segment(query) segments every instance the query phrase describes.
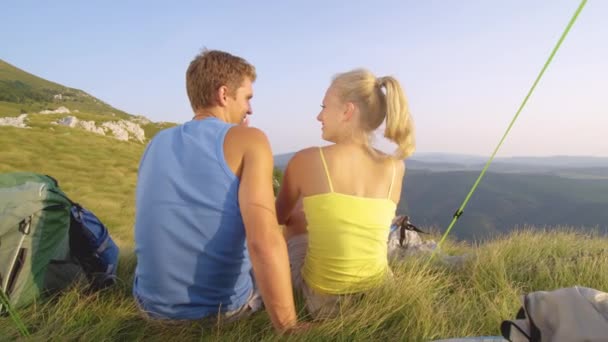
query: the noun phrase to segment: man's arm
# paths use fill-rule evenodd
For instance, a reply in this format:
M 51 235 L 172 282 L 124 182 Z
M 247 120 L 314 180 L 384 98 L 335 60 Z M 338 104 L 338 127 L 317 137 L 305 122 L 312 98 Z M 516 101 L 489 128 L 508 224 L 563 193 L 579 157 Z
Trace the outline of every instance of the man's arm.
M 276 216 L 272 183 L 273 159 L 269 143 L 264 133 L 254 128 L 247 128 L 241 131 L 243 141 L 247 141 L 243 157 L 242 170 L 239 191 L 239 204 L 245 227 L 248 248 L 252 263 L 257 286 L 260 291 L 267 311 L 276 330 L 284 332 L 294 327 L 297 323 L 286 244 L 278 225 Z

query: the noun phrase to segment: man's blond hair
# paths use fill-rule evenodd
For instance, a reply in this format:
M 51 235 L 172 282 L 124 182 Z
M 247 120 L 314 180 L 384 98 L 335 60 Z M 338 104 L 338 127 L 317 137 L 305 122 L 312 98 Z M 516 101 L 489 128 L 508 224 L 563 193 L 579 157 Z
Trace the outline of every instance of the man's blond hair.
M 234 96 L 238 87 L 240 87 L 245 78 L 249 78 L 253 82 L 257 77 L 255 67 L 249 63 L 244 59 L 219 50 L 205 50 L 198 55 L 194 59 L 190 64 L 186 73 L 186 82 L 187 92 L 193 111 L 215 105 L 215 101 L 216 91 L 222 86 L 228 87 L 228 96 Z

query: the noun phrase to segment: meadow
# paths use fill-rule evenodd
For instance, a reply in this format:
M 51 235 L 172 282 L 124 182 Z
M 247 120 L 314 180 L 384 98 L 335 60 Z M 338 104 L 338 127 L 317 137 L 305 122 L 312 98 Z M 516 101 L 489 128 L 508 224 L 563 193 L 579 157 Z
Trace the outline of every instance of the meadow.
M 577 232 L 572 226 L 549 231 L 522 229 L 485 241 L 471 243 L 448 241 L 442 252 L 447 255 L 467 255 L 466 262 L 456 267 L 442 262 L 440 257 L 429 262 L 427 255 L 392 262 L 394 281 L 356 301 L 345 303 L 338 319 L 316 323 L 310 331 L 296 335 L 279 337 L 273 331 L 266 313 L 261 312 L 246 320 L 223 326 L 205 325 L 199 322 L 177 325 L 170 325 L 146 320 L 141 317 L 131 296 L 131 287 L 136 260 L 133 251 L 134 193 L 139 159 L 146 145 L 140 143 L 119 141 L 114 138 L 96 135 L 80 130 L 40 123 L 29 129 L 0 127 L 0 172 L 30 171 L 52 175 L 70 197 L 96 213 L 107 226 L 121 250 L 118 273 L 120 280 L 116 286 L 94 294 L 85 294 L 79 285 L 56 297 L 44 299 L 18 312 L 33 341 L 191 341 L 240 340 L 271 341 L 276 340 L 313 341 L 389 340 L 420 341 L 463 336 L 498 335 L 501 321 L 514 317 L 520 305 L 520 296 L 530 291 L 549 290 L 577 285 L 605 290 L 608 282 L 608 239 L 597 234 Z M 0 340 L 20 340 L 20 335 L 13 321 L 3 316 L 0 320 Z M 303 320 L 309 320 L 298 298 L 298 309 Z M 458 226 L 454 229 L 470 229 L 465 226 Z

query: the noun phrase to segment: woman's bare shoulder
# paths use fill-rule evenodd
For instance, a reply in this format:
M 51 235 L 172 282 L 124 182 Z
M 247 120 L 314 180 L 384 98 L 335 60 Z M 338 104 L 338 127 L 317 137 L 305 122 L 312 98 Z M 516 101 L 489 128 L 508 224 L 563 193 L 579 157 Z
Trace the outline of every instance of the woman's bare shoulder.
M 288 164 L 292 166 L 292 167 L 298 165 L 306 165 L 312 160 L 315 155 L 318 159 L 319 151 L 319 147 L 309 147 L 296 152 L 290 160 Z

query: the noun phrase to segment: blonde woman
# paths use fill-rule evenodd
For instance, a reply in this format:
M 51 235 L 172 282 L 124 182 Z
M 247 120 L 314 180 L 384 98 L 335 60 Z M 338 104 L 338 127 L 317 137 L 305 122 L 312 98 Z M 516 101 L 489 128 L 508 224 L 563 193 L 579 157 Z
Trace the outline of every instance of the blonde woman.
M 323 139 L 333 144 L 328 146 L 308 148 L 296 153 L 287 166 L 282 186 L 276 202 L 279 223 L 284 224 L 290 259 L 293 286 L 303 293 L 308 311 L 316 318 L 325 318 L 335 315 L 338 302 L 343 296 L 365 292 L 381 284 L 390 272 L 387 261 L 387 242 L 389 231 L 401 194 L 402 182 L 405 170 L 402 160 L 414 152 L 414 130 L 406 99 L 399 82 L 393 77 L 376 77 L 369 71 L 360 69 L 336 75 L 326 93 L 317 120 L 321 122 Z M 397 150 L 390 156 L 371 147 L 372 134 L 384 123 L 385 127 L 384 136 L 397 145 Z

